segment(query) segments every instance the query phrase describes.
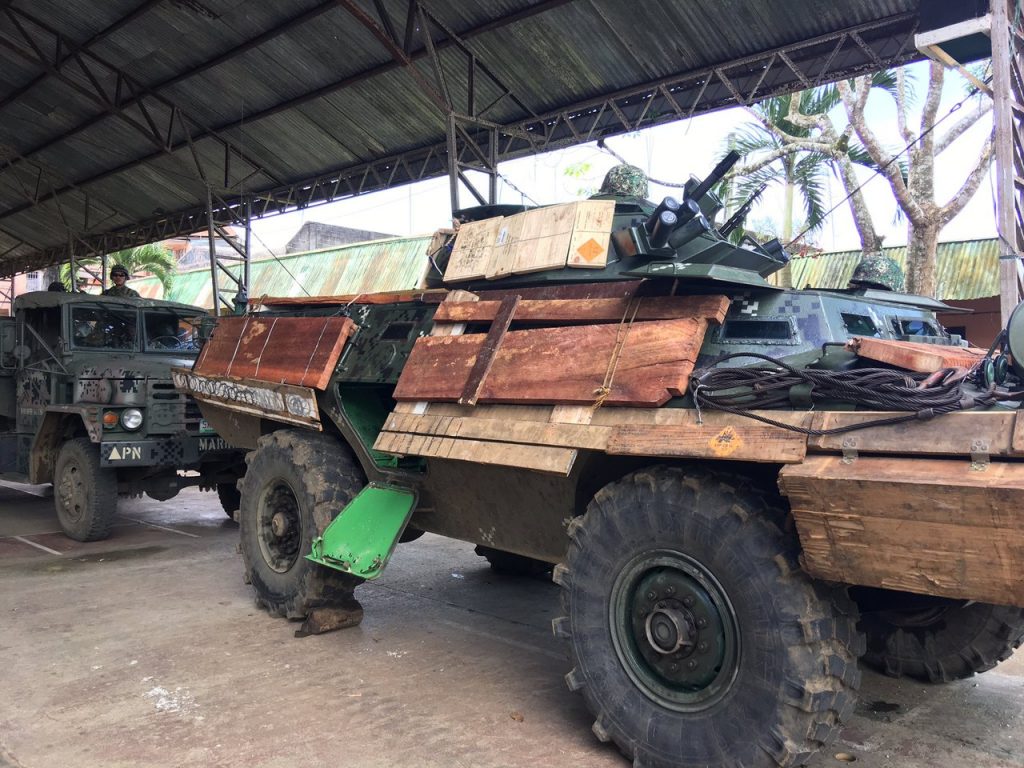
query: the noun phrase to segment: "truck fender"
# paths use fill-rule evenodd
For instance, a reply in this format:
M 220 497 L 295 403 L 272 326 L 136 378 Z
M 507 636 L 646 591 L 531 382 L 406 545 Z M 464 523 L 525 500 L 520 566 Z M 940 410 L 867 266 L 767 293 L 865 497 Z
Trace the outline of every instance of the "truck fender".
M 99 443 L 101 439 L 101 429 L 99 419 L 99 406 L 92 405 L 49 406 L 32 442 L 29 467 L 29 482 L 39 484 L 52 482 L 55 462 L 64 438 L 70 436 L 67 431 L 77 432 L 80 424 L 92 443 Z

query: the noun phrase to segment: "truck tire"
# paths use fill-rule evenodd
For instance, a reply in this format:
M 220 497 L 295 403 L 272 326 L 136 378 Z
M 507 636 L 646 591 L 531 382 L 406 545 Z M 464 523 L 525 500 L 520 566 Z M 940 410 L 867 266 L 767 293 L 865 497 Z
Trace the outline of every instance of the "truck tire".
M 235 519 L 235 512 L 240 509 L 241 494 L 236 483 L 218 483 L 216 488 L 218 497 L 222 507 L 226 515 L 233 520 Z
M 983 603 L 933 599 L 916 610 L 880 610 L 862 613 L 860 627 L 867 637 L 867 651 L 863 660 L 871 667 L 892 677 L 908 677 L 930 683 L 944 683 L 966 678 L 989 670 L 1010 657 L 1024 640 L 1024 609 Z
M 548 579 L 553 568 L 552 563 L 484 546 L 479 544 L 475 549 L 475 554 L 486 559 L 494 573 L 507 576 L 542 579 Z
M 54 469 L 54 501 L 57 515 L 61 528 L 68 537 L 81 542 L 97 541 L 108 537 L 116 514 L 117 498 L 117 478 L 114 470 L 101 467 L 98 447 L 86 437 L 70 439 L 61 446 Z
M 657 467 L 633 473 L 597 492 L 584 515 L 570 523 L 567 559 L 553 571 L 567 615 L 552 622 L 555 635 L 568 641 L 573 668 L 565 678 L 570 689 L 581 692 L 595 720 L 592 731 L 603 741 L 613 741 L 635 766 L 650 768 L 728 766 L 755 768 L 800 765 L 833 740 L 844 718 L 852 711 L 860 678 L 856 657 L 863 652 L 863 639 L 856 630 L 856 606 L 844 592 L 810 580 L 797 566 L 798 541 L 767 520 L 771 515 L 765 496 L 740 478 L 695 468 Z
M 295 430 L 281 430 L 260 438 L 256 450 L 246 456 L 248 468 L 241 482 L 241 498 L 239 515 L 241 547 L 247 578 L 256 591 L 256 602 L 273 616 L 303 620 L 313 609 L 354 605 L 353 590 L 362 580 L 307 560 L 313 540 L 365 485 L 365 480 L 350 451 L 331 436 Z

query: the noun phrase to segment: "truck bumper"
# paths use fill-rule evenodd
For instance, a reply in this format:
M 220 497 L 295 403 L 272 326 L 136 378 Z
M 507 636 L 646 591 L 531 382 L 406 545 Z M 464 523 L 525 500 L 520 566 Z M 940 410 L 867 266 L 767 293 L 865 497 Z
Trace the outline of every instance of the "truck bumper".
M 194 468 L 207 458 L 211 459 L 223 457 L 224 453 L 233 450 L 223 439 L 216 436 L 188 436 L 177 437 L 107 442 L 100 444 L 100 466 L 114 468 L 129 467 L 172 467 L 181 469 Z

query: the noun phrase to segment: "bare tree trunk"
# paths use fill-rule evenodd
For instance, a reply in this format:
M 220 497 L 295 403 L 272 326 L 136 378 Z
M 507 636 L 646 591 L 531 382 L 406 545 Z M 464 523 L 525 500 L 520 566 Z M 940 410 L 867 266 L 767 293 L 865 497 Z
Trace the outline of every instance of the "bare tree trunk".
M 793 239 L 793 214 L 795 190 L 795 185 L 791 182 L 787 181 L 784 188 L 784 205 L 782 239 L 783 244 L 787 244 Z M 779 286 L 783 288 L 792 288 L 792 272 L 791 265 L 788 261 L 776 274 Z
M 936 256 L 938 237 L 941 226 L 936 221 L 911 226 L 907 252 L 907 260 L 906 281 L 908 293 L 931 297 L 935 297 L 937 285 L 936 280 L 937 273 Z

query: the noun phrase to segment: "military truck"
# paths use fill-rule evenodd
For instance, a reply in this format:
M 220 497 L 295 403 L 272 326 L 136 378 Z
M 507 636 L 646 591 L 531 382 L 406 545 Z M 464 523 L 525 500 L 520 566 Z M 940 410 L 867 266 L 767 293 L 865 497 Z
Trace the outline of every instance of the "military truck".
M 236 483 L 244 468 L 241 452 L 226 443 L 208 426 L 191 397 L 176 391 L 170 376 L 171 365 L 191 364 L 199 350 L 199 308 L 173 302 L 61 292 L 32 292 L 16 297 L 13 317 L 0 318 L 0 478 L 38 484 L 53 483 L 56 513 L 64 533 L 79 542 L 107 538 L 115 520 L 118 496 L 146 494 L 158 500 L 172 499 L 184 486 L 197 485 L 216 490 L 229 516 L 239 507 Z
M 587 700 L 598 739 L 614 742 L 636 766 L 797 766 L 831 742 L 855 702 L 859 659 L 887 673 L 942 683 L 987 670 L 1010 655 L 1024 636 L 1023 421 L 1017 410 L 1024 384 L 1024 311 L 989 353 L 970 352 L 935 319 L 942 303 L 860 284 L 838 291 L 780 289 L 765 280 L 789 258 L 779 243 L 730 242 L 711 221 L 720 203 L 709 190 L 722 169 L 692 182 L 682 202 L 610 195 L 614 210 L 605 265 L 491 274 L 466 260 L 449 281 L 461 245 L 431 253 L 436 289 L 397 295 L 264 300 L 263 311 L 218 327 L 196 368 L 174 372 L 227 441 L 249 450 L 240 506 L 242 555 L 257 602 L 275 616 L 305 620 L 312 630 L 357 624 L 362 614 L 352 589 L 381 573 L 396 544 L 427 531 L 472 542 L 497 567 L 535 573 L 549 567 L 562 590 L 564 615 L 552 623 L 572 659 L 565 682 Z M 460 239 L 477 218 L 509 216 L 507 231 L 526 231 L 518 210 L 465 211 Z M 886 355 L 940 360 L 929 372 L 878 358 Z M 500 222 L 474 241 L 493 249 L 508 243 Z M 263 354 L 273 333 L 291 333 L 275 355 Z M 322 352 L 327 337 L 340 340 L 336 357 Z M 572 235 L 584 257 L 596 248 Z M 307 354 L 296 354 L 304 339 L 316 340 Z

